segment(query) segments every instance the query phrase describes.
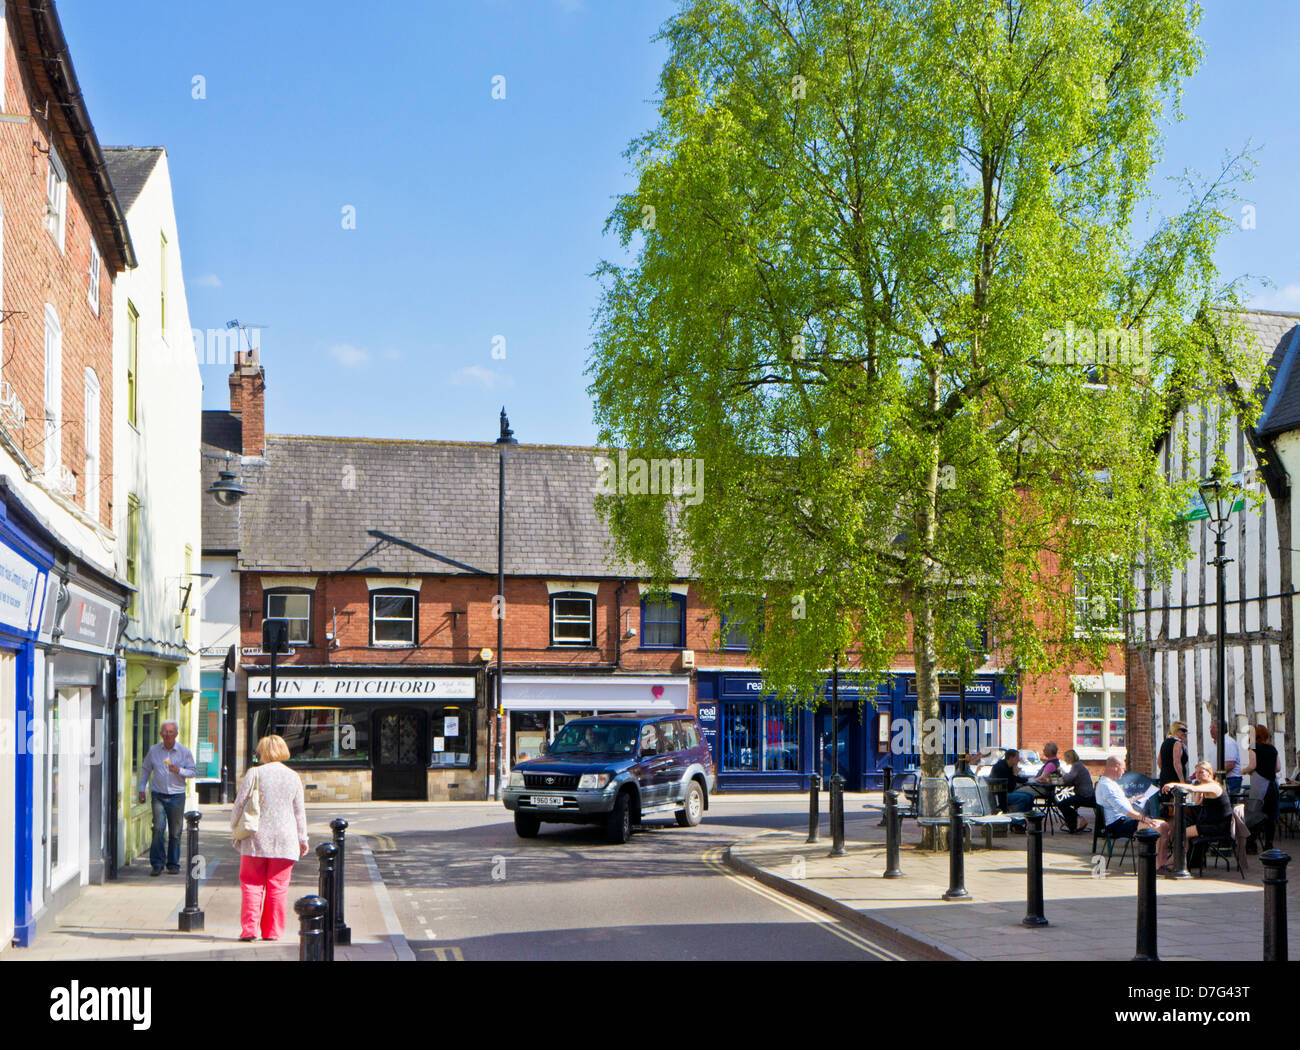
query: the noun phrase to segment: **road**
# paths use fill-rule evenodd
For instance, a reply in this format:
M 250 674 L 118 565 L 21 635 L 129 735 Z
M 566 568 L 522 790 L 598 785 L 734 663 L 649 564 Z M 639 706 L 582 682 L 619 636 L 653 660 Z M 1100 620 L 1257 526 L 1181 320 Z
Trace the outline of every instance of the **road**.
M 527 841 L 516 836 L 509 813 L 499 804 L 369 806 L 335 813 L 350 821 L 349 836 L 366 835 L 401 928 L 418 960 L 430 961 L 527 960 L 893 960 L 910 956 L 900 944 L 860 932 L 725 868 L 719 856 L 729 843 L 770 830 L 807 827 L 806 803 L 788 797 L 781 799 L 714 800 L 699 828 L 679 828 L 670 820 L 647 824 L 625 846 L 606 845 L 598 828 L 545 824 L 539 837 Z M 363 877 L 364 867 L 357 864 L 349 878 Z M 875 818 L 849 814 L 849 822 Z

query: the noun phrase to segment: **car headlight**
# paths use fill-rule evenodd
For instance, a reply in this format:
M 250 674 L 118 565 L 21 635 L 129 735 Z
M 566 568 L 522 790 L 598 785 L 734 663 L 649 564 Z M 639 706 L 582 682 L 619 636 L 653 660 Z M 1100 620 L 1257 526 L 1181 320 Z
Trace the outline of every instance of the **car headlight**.
M 579 790 L 600 790 L 606 787 L 612 779 L 611 774 L 605 773 L 598 774 L 586 774 L 581 776 L 578 785 Z
M 523 788 L 525 785 L 524 774 L 520 771 L 512 771 L 509 776 L 508 784 L 509 788 Z

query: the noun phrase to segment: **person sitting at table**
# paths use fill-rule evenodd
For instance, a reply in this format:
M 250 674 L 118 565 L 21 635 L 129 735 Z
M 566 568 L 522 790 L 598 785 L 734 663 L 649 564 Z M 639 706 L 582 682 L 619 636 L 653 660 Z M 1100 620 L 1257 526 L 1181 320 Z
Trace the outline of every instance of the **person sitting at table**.
M 1184 828 L 1188 846 L 1195 837 L 1214 838 L 1231 837 L 1233 833 L 1233 817 L 1229 797 L 1223 786 L 1215 778 L 1212 762 L 1204 760 L 1196 764 L 1191 783 L 1171 782 L 1162 786 L 1161 792 L 1166 794 L 1176 789 L 1185 791 L 1190 796 L 1188 802 L 1199 807 L 1194 823 Z M 1173 830 L 1173 822 L 1167 822 L 1157 845 L 1157 872 L 1165 873 L 1173 870 L 1169 859 L 1169 851 Z
M 1019 752 L 1015 749 L 1008 749 L 994 765 L 989 776 L 990 782 L 997 781 L 1001 782 L 999 808 L 1009 812 L 1020 812 L 1024 810 L 1011 810 L 1011 798 L 1009 793 L 1028 782 L 1028 778 L 1018 774 Z M 1031 807 L 1025 806 L 1025 810 Z M 1030 803 L 1032 806 L 1032 795 Z
M 1046 742 L 1043 747 L 1044 763 L 1038 776 L 1032 780 L 1032 784 L 1045 785 L 1049 797 L 1053 791 L 1051 778 L 1060 775 L 1060 762 L 1058 756 L 1058 746 L 1053 742 Z M 1036 798 L 1045 797 L 1042 792 L 1027 789 L 1015 791 L 1008 796 L 1008 812 L 1026 812 L 1031 809 Z
M 1096 802 L 1102 807 L 1105 831 L 1113 837 L 1131 837 L 1141 828 L 1148 828 L 1166 834 L 1167 825 L 1165 821 L 1149 817 L 1139 811 L 1125 794 L 1119 782 L 1125 771 L 1125 758 L 1117 756 L 1107 758 L 1103 775 L 1096 784 L 1095 794 Z
M 1095 792 L 1090 772 L 1080 759 L 1076 751 L 1070 748 L 1064 752 L 1064 760 L 1069 763 L 1069 769 L 1062 772 L 1061 786 L 1073 788 L 1073 794 L 1063 799 L 1057 799 L 1057 805 L 1067 829 L 1071 833 L 1087 831 L 1090 826 L 1085 815 L 1081 820 L 1079 812 L 1081 807 L 1091 808 L 1095 802 Z

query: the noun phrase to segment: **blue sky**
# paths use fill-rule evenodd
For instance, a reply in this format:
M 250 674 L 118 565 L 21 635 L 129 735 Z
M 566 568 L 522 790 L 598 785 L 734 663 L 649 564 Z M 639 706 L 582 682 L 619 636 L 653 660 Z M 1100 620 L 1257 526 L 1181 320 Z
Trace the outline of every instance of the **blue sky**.
M 653 99 L 665 49 L 650 40 L 676 7 L 672 0 L 394 0 L 370 7 L 332 0 L 179 4 L 172 0 L 58 0 L 60 16 L 101 143 L 167 146 L 192 326 L 220 329 L 232 318 L 261 325 L 270 432 L 468 440 L 494 440 L 502 402 L 520 441 L 586 445 L 596 440 L 584 373 L 597 288 L 590 272 L 620 248 L 601 232 L 615 195 L 632 185 L 622 150 L 655 121 Z M 1255 180 L 1242 191 L 1255 210 L 1255 229 L 1235 229 L 1220 247 L 1221 272 L 1268 277 L 1277 288 L 1255 287 L 1258 306 L 1300 311 L 1300 113 L 1290 72 L 1300 44 L 1300 5 L 1293 0 L 1209 1 L 1201 29 L 1207 57 L 1182 100 L 1186 120 L 1170 128 L 1161 174 L 1217 170 L 1225 151 L 1251 142 L 1260 150 Z M 204 366 L 204 408 L 227 407 L 226 365 Z M 495 76 L 505 77 L 505 99 L 492 99 Z M 203 77 L 205 98 L 194 99 L 194 77 Z M 342 228 L 348 207 L 355 209 L 355 229 Z M 493 357 L 496 336 L 504 337 L 504 358 Z

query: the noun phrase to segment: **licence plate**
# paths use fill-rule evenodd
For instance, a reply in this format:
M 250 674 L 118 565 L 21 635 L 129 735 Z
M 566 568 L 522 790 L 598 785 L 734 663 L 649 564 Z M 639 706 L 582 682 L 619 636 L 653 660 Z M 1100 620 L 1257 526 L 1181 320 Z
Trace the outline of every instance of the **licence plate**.
M 562 807 L 565 801 L 563 796 L 535 795 L 531 798 L 534 806 L 543 807 Z

